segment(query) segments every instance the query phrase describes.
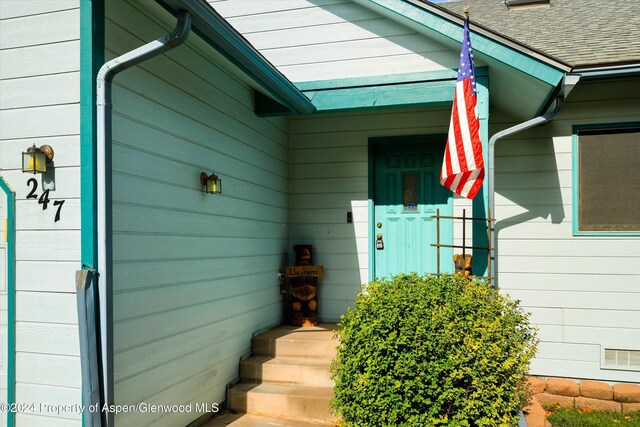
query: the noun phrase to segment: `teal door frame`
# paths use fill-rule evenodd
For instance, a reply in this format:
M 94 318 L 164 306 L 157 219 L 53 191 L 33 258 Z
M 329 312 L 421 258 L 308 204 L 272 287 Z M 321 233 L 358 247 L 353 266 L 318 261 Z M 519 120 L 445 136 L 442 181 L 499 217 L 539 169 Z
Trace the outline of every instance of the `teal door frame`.
M 16 198 L 15 193 L 5 180 L 0 174 L 0 187 L 6 195 L 7 207 L 7 295 L 7 400 L 6 404 L 11 405 L 15 403 L 15 295 L 15 264 L 16 260 L 15 251 L 16 242 L 15 223 L 15 202 Z M 13 427 L 15 424 L 15 412 L 10 410 L 6 414 L 8 427 Z
M 473 200 L 472 207 L 472 214 L 474 218 L 488 218 L 489 201 L 488 182 L 486 177 L 490 166 L 489 151 L 489 79 L 488 75 L 476 76 L 477 108 L 480 125 L 479 133 L 482 142 L 483 154 L 485 165 L 485 180 L 479 192 Z M 472 245 L 476 248 L 489 248 L 487 222 L 478 221 L 473 221 Z M 473 274 L 479 276 L 486 276 L 489 267 L 487 254 L 486 250 L 473 249 L 472 253 L 473 261 Z M 496 216 L 493 211 L 490 216 Z

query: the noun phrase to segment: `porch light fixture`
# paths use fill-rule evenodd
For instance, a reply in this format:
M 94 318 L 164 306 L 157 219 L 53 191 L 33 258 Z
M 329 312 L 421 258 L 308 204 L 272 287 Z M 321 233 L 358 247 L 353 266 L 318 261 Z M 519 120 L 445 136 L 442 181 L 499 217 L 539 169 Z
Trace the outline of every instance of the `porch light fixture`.
M 35 174 L 40 173 L 46 173 L 47 169 L 47 163 L 50 163 L 54 157 L 54 152 L 51 146 L 47 145 L 43 145 L 38 148 L 34 143 L 33 146 L 28 148 L 25 152 L 22 153 L 22 172 Z
M 200 173 L 200 181 L 202 188 L 205 193 L 218 194 L 222 194 L 222 183 L 220 178 L 213 172 L 209 175 L 205 172 Z

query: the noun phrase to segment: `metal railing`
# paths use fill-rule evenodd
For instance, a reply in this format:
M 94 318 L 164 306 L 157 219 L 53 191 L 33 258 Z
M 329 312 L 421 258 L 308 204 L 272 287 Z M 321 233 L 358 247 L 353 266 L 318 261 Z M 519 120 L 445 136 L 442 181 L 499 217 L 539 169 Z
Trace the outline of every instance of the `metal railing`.
M 487 276 L 480 276 L 472 275 L 467 277 L 485 279 L 490 283 L 494 280 L 491 269 L 491 258 L 495 249 L 491 247 L 493 224 L 497 219 L 491 217 L 491 210 L 488 210 L 488 218 L 466 217 L 466 209 L 463 209 L 463 216 L 440 216 L 440 209 L 436 209 L 436 214 L 430 217 L 436 219 L 436 243 L 430 245 L 437 248 L 437 271 L 436 276 L 441 276 L 441 248 L 447 248 L 462 249 L 462 262 L 465 263 L 466 259 L 467 250 L 487 251 Z M 453 220 L 462 220 L 462 245 L 446 244 L 441 244 L 440 227 L 440 219 Z M 487 223 L 487 247 L 480 247 L 466 244 L 466 239 L 467 221 L 482 221 Z

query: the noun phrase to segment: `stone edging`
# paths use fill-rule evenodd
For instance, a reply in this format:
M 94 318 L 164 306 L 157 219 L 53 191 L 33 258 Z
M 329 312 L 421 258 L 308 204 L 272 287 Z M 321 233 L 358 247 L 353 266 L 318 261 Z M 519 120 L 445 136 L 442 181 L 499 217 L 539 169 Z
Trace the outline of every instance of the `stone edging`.
M 548 377 L 528 377 L 528 383 L 531 391 L 537 402 L 544 406 L 549 405 L 557 405 L 568 408 L 590 408 L 594 410 L 622 413 L 635 412 L 640 411 L 640 384 L 617 384 L 611 385 L 604 382 L 588 380 L 578 380 Z

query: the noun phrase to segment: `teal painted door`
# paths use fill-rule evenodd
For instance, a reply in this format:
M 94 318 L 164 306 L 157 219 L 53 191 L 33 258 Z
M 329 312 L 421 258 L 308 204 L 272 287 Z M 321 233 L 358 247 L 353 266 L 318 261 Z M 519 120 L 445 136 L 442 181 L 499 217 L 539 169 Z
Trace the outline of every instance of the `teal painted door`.
M 395 274 L 416 272 L 420 274 L 437 273 L 437 248 L 430 246 L 437 241 L 437 220 L 431 217 L 440 209 L 440 215 L 452 216 L 452 193 L 440 185 L 439 177 L 446 136 L 438 136 L 388 138 L 373 140 L 374 166 L 374 186 L 373 190 L 374 210 L 373 236 L 374 242 L 374 277 L 388 277 Z M 451 220 L 440 220 L 440 235 L 441 243 L 451 244 L 453 237 L 453 225 Z M 441 266 L 451 266 L 452 249 L 441 249 Z

